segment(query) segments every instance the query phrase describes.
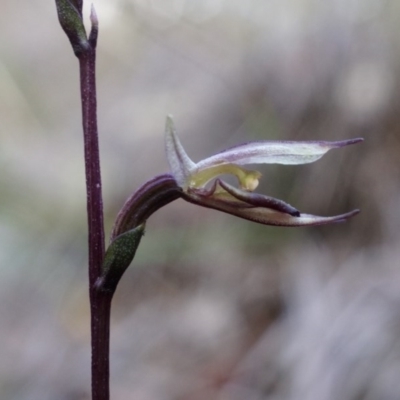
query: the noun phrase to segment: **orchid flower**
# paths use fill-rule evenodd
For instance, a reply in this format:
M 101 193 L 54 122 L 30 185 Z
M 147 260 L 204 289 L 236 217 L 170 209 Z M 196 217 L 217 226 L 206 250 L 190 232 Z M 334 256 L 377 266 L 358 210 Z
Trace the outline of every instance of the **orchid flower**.
M 191 160 L 185 151 L 175 131 L 172 116 L 167 116 L 165 139 L 167 157 L 172 173 L 177 184 L 182 189 L 182 197 L 187 201 L 201 206 L 218 210 L 252 221 L 267 225 L 290 226 L 319 225 L 336 222 L 342 222 L 359 213 L 358 209 L 337 216 L 325 217 L 301 213 L 295 208 L 281 200 L 254 192 L 258 185 L 261 175 L 259 171 L 245 169 L 241 165 L 252 164 L 304 164 L 313 162 L 319 159 L 330 150 L 361 142 L 362 138 L 331 142 L 323 141 L 262 141 L 245 143 L 228 149 L 196 163 Z M 235 176 L 238 181 L 238 187 L 232 186 L 219 177 L 228 174 Z

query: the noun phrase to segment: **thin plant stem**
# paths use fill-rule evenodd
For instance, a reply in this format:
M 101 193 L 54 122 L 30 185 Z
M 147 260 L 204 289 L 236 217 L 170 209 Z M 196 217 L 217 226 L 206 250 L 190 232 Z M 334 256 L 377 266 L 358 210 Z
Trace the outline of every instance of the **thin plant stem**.
M 92 32 L 89 39 L 89 48 L 79 57 L 83 127 L 87 199 L 89 259 L 89 285 L 91 320 L 92 372 L 92 400 L 109 400 L 109 349 L 110 315 L 112 294 L 96 290 L 95 283 L 101 273 L 101 268 L 104 256 L 104 234 L 103 211 L 100 165 L 97 119 L 96 83 L 95 78 L 97 27 Z

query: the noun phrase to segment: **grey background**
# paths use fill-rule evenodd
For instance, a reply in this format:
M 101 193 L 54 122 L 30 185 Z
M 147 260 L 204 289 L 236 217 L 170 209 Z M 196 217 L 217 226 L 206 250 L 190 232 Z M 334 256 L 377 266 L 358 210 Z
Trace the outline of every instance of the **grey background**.
M 228 0 L 191 1 L 187 0 L 97 0 L 95 4 L 100 23 L 98 55 L 98 85 L 100 140 L 107 235 L 119 208 L 134 189 L 156 174 L 169 171 L 164 153 L 163 134 L 166 113 L 173 113 L 179 135 L 190 156 L 197 161 L 231 145 L 259 139 L 334 140 L 363 136 L 365 143 L 331 152 L 315 164 L 300 166 L 265 166 L 259 192 L 282 198 L 307 213 L 332 216 L 359 207 L 363 212 L 347 223 L 324 227 L 289 229 L 260 226 L 177 200 L 150 218 L 138 255 L 119 286 L 113 305 L 111 356 L 111 391 L 113 400 L 210 399 L 237 400 L 390 400 L 400 399 L 400 374 L 399 179 L 400 168 L 399 35 L 400 2 L 396 1 Z M 77 62 L 58 24 L 54 1 L 1 0 L 0 21 L 0 398 L 22 400 L 89 399 L 90 371 L 85 195 Z

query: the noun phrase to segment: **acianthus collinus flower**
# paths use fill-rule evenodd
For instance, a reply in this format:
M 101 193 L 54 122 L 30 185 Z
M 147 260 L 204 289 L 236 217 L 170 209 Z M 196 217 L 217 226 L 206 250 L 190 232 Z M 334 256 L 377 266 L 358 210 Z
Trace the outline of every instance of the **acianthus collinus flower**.
M 335 222 L 341 222 L 359 213 L 358 209 L 338 216 L 324 217 L 301 213 L 295 208 L 281 200 L 254 192 L 258 185 L 261 173 L 257 171 L 244 169 L 241 165 L 252 164 L 304 164 L 313 162 L 319 159 L 330 150 L 361 142 L 362 138 L 331 142 L 323 141 L 266 141 L 250 142 L 230 148 L 210 157 L 195 163 L 188 157 L 175 131 L 172 119 L 169 115 L 167 119 L 165 139 L 167 156 L 171 171 L 177 184 L 182 190 L 181 197 L 187 201 L 201 206 L 216 209 L 252 221 L 267 225 L 290 226 L 319 225 Z M 232 186 L 219 177 L 229 174 L 235 176 L 238 181 L 238 187 Z

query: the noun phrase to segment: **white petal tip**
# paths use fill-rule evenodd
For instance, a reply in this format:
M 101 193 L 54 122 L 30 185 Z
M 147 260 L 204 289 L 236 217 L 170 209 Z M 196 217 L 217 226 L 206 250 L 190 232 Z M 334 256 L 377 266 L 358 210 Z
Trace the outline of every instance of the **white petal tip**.
M 184 149 L 176 133 L 175 128 L 173 121 L 172 115 L 167 115 L 166 121 L 165 134 L 165 142 L 167 158 L 173 175 L 180 186 L 184 185 L 190 173 L 196 166 L 194 162 L 189 158 Z
M 94 4 L 92 2 L 91 7 L 90 15 L 90 19 L 92 26 L 93 26 L 97 27 L 99 23 L 97 15 Z
M 358 208 L 347 213 L 335 216 L 329 217 L 323 217 L 314 215 L 304 214 L 300 214 L 300 217 L 296 217 L 293 220 L 293 226 L 312 226 L 329 224 L 334 223 L 341 223 L 345 222 L 350 218 L 358 214 L 359 214 L 360 210 Z M 296 223 L 296 218 L 297 218 L 298 223 Z

